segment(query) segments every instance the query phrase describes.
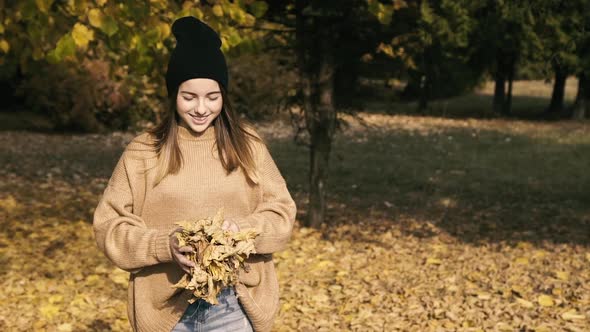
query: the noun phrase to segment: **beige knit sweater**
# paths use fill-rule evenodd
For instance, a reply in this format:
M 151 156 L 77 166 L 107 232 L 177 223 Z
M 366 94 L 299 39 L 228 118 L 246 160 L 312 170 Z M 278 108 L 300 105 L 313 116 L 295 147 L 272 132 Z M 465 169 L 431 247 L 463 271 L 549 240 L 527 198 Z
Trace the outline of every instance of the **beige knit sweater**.
M 172 288 L 184 273 L 172 258 L 169 243 L 169 236 L 176 227 L 175 221 L 213 216 L 223 206 L 225 218 L 236 221 L 241 230 L 252 228 L 260 232 L 255 242 L 255 253 L 246 261 L 251 269 L 240 270 L 240 282 L 235 286 L 238 298 L 256 331 L 269 331 L 279 308 L 279 289 L 271 253 L 284 249 L 290 237 L 296 213 L 296 206 L 287 189 L 285 182 L 265 145 L 261 143 L 254 143 L 254 153 L 259 179 L 257 184 L 249 183 L 241 169 L 227 175 L 218 157 L 215 142 L 214 127 L 210 126 L 200 137 L 184 127 L 179 127 L 179 145 L 183 155 L 183 165 L 178 174 L 170 174 L 153 188 L 155 170 L 145 172 L 141 170 L 155 166 L 155 153 L 144 143 L 150 140 L 148 132 L 137 136 L 126 148 L 118 162 L 94 214 L 93 226 L 98 247 L 118 267 L 130 272 L 128 291 L 128 318 L 134 331 L 170 331 L 177 323 L 186 309 L 191 295 L 190 291 Z

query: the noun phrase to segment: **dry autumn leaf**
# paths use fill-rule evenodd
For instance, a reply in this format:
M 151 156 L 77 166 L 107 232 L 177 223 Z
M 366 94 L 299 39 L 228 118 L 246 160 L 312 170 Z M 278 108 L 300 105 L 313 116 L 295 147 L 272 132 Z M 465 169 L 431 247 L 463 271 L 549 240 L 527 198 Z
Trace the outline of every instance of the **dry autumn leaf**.
M 0 209 L 3 209 L 9 212 L 14 210 L 17 208 L 18 204 L 17 202 L 12 195 L 8 195 L 8 197 L 1 199 L 0 200 Z
M 568 273 L 564 271 L 559 271 L 557 272 L 556 273 L 556 277 L 561 280 L 566 281 L 569 279 L 569 273 Z
M 57 327 L 57 331 L 60 332 L 69 332 L 73 331 L 73 329 L 72 324 L 66 323 L 62 324 L 61 324 Z
M 532 302 L 525 300 L 521 298 L 517 298 L 516 301 L 522 306 L 526 308 L 533 308 L 533 306 L 534 306 Z
M 184 220 L 175 223 L 183 229 L 177 235 L 180 246 L 190 246 L 194 249 L 192 253 L 185 254 L 189 260 L 195 263 L 195 267 L 191 269 L 191 274 L 186 274 L 172 287 L 187 289 L 193 291 L 193 297 L 189 300 L 190 304 L 200 298 L 212 304 L 217 304 L 217 296 L 221 289 L 226 286 L 235 285 L 238 279 L 238 271 L 240 267 L 244 267 L 244 261 L 254 250 L 254 239 L 258 234 L 254 231 L 231 232 L 223 229 L 223 209 L 220 209 L 214 217 L 190 221 Z
M 537 300 L 539 304 L 545 307 L 550 307 L 554 305 L 554 302 L 552 297 L 547 295 L 540 295 Z
M 438 265 L 442 264 L 442 261 L 440 259 L 432 257 L 428 257 L 426 261 L 426 264 L 429 265 Z
M 582 320 L 586 319 L 586 316 L 583 315 L 576 312 L 576 310 L 570 310 L 561 314 L 561 317 L 565 320 Z
M 535 328 L 535 332 L 553 332 L 553 330 L 552 328 L 545 325 L 540 325 Z

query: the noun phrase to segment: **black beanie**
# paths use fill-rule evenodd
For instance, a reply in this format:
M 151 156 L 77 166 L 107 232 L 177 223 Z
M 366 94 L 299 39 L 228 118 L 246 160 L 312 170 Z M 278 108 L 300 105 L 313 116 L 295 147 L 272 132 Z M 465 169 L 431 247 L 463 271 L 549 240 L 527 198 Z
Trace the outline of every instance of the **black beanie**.
M 217 33 L 209 26 L 195 17 L 188 16 L 177 19 L 172 26 L 172 31 L 177 41 L 176 45 L 170 56 L 166 76 L 166 83 L 169 98 L 177 90 L 180 84 L 187 80 L 195 78 L 207 78 L 215 80 L 227 90 L 228 88 L 228 72 L 226 62 L 223 54 L 220 49 L 222 43 Z

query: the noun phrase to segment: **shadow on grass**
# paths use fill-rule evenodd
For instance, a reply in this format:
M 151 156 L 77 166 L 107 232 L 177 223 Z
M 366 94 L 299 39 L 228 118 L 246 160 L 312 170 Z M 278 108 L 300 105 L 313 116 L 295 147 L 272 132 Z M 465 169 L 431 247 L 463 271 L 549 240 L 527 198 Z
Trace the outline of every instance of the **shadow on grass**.
M 541 245 L 545 241 L 556 243 L 572 243 L 587 246 L 590 242 L 590 178 L 588 170 L 590 163 L 590 143 L 587 139 L 575 144 L 560 144 L 553 138 L 532 138 L 522 135 L 512 135 L 491 130 L 474 130 L 467 129 L 446 129 L 441 132 L 422 135 L 405 131 L 391 132 L 385 135 L 369 135 L 366 139 L 341 136 L 336 140 L 331 161 L 331 170 L 328 186 L 330 209 L 328 213 L 329 221 L 333 226 L 343 223 L 363 223 L 379 229 L 393 222 L 409 234 L 420 237 L 437 236 L 436 230 L 469 243 L 530 241 Z M 307 169 L 308 156 L 307 149 L 286 142 L 276 143 L 270 147 L 290 187 L 298 194 L 301 217 L 306 207 Z
M 23 107 L 18 105 L 17 110 L 8 111 L 4 110 L 0 110 L 0 132 L 5 131 L 12 131 L 16 130 L 23 131 L 40 132 L 50 134 L 53 132 L 54 126 L 48 117 L 36 112 L 26 111 L 19 108 Z
M 537 138 L 491 130 L 476 130 L 468 128 L 448 128 L 424 134 L 400 129 L 383 133 L 352 136 L 339 135 L 335 140 L 328 183 L 328 229 L 346 223 L 363 224 L 373 231 L 398 226 L 405 234 L 419 237 L 450 236 L 468 243 L 531 241 L 539 245 L 546 241 L 553 243 L 567 243 L 589 246 L 590 238 L 590 138 L 585 136 L 575 142 L 561 143 L 558 138 L 549 136 Z M 126 143 L 133 135 L 47 135 L 17 132 L 0 133 L 5 143 L 0 146 L 0 157 L 3 161 L 1 191 L 15 196 L 17 201 L 41 202 L 42 215 L 70 220 L 91 220 L 92 212 Z M 297 203 L 299 220 L 303 220 L 307 206 L 308 150 L 287 140 L 270 140 L 270 149 Z M 52 204 L 57 201 L 61 202 L 58 209 Z
M 60 220 L 85 220 L 91 222 L 93 211 L 117 162 L 123 150 L 125 142 L 132 138 L 132 134 L 90 135 L 32 133 L 28 131 L 0 131 L 0 137 L 4 143 L 0 145 L 0 158 L 2 165 L 0 172 L 0 191 L 5 195 L 10 195 L 25 208 L 11 217 L 22 221 L 39 216 L 43 218 L 56 218 Z
M 406 102 L 392 101 L 388 102 L 378 98 L 372 98 L 367 100 L 361 108 L 364 112 L 380 114 L 395 115 L 422 116 L 427 116 L 456 119 L 494 119 L 501 118 L 526 120 L 533 121 L 538 120 L 542 121 L 553 120 L 567 119 L 571 118 L 571 113 L 568 109 L 572 101 L 566 100 L 564 107 L 564 111 L 557 113 L 550 113 L 546 111 L 549 104 L 549 99 L 545 97 L 520 95 L 513 97 L 511 114 L 507 115 L 497 113 L 492 110 L 493 95 L 472 93 L 471 94 L 445 99 L 430 101 L 427 111 L 418 111 L 418 102 Z

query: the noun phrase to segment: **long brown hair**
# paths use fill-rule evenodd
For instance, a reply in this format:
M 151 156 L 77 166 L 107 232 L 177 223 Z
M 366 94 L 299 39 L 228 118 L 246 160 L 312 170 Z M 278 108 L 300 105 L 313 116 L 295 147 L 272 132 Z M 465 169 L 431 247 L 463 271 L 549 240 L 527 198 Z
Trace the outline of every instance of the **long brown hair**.
M 228 174 L 241 167 L 248 180 L 254 183 L 258 183 L 258 175 L 256 171 L 253 148 L 251 139 L 262 142 L 261 138 L 247 130 L 253 126 L 247 121 L 239 117 L 232 106 L 226 91 L 220 83 L 220 87 L 223 103 L 221 112 L 213 121 L 217 149 L 220 161 Z M 181 168 L 183 161 L 182 154 L 178 144 L 178 132 L 179 118 L 176 108 L 177 88 L 169 98 L 169 108 L 162 121 L 156 127 L 146 130 L 153 138 L 151 145 L 157 154 L 156 174 L 154 186 L 161 182 L 163 178 L 169 174 L 176 174 Z

